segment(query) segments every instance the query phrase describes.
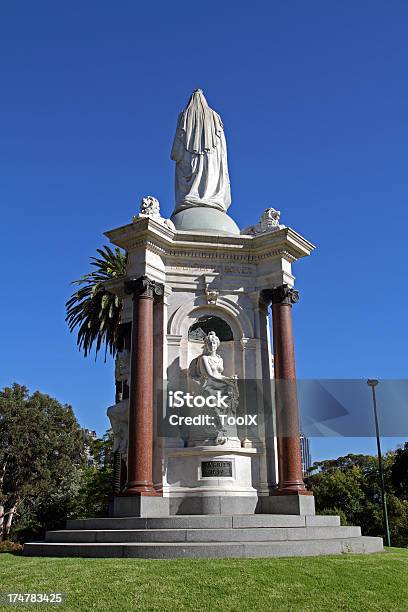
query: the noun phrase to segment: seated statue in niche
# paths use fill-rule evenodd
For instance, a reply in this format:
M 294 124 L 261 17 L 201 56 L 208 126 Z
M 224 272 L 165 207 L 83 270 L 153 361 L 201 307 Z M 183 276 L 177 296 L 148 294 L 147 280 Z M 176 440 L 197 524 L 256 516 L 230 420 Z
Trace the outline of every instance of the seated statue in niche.
M 123 399 L 120 395 L 119 402 L 108 408 L 107 415 L 110 420 L 113 433 L 113 452 L 120 452 L 126 462 L 128 449 L 128 430 L 129 408 L 129 399 Z M 115 377 L 116 381 L 128 382 L 130 375 L 130 355 L 129 350 L 125 349 L 117 353 L 115 363 Z
M 218 397 L 220 395 L 227 398 L 223 404 L 219 406 L 214 407 L 214 424 L 216 431 L 216 444 L 225 444 L 228 440 L 239 441 L 237 434 L 236 425 L 230 425 L 226 423 L 226 418 L 222 419 L 221 415 L 231 416 L 235 417 L 239 398 L 239 393 L 237 381 L 237 376 L 228 377 L 223 374 L 224 369 L 223 358 L 216 352 L 220 345 L 220 341 L 214 331 L 210 331 L 204 339 L 205 347 L 204 353 L 194 361 L 192 376 L 200 385 L 205 395 Z M 223 405 L 225 403 L 227 407 Z

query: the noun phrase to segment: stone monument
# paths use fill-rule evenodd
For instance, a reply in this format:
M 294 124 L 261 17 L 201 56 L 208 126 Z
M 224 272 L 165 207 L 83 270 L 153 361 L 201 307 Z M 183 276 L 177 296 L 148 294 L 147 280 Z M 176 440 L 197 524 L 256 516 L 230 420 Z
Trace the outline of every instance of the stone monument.
M 274 376 L 295 381 L 291 310 L 297 299 L 291 267 L 295 261 L 310 254 L 314 247 L 293 230 L 280 224 L 280 212 L 272 208 L 266 208 L 259 222 L 241 231 L 228 213 L 231 201 L 226 142 L 222 120 L 208 105 L 202 91 L 197 89 L 179 116 L 171 154 L 175 164 L 175 207 L 170 220 L 161 216 L 159 203 L 153 195 L 143 198 L 140 211 L 129 225 L 106 233 L 110 240 L 127 251 L 129 258 L 127 279 L 113 281 L 109 288 L 124 298 L 122 322 L 123 350 L 132 348 L 130 360 L 130 384 L 109 412 L 115 437 L 115 448 L 126 464 L 127 482 L 120 482 L 114 504 L 116 514 L 140 512 L 200 513 L 267 512 L 310 514 L 314 512 L 313 497 L 305 488 L 302 477 L 296 394 L 285 397 L 285 411 L 274 409 L 272 381 Z M 255 432 L 229 424 L 213 410 L 212 432 L 204 427 L 179 428 L 176 433 L 159 431 L 163 408 L 157 400 L 173 384 L 209 394 L 224 390 L 230 397 L 230 416 L 234 416 L 235 405 L 242 407 L 245 398 L 239 396 L 238 381 L 258 381 L 264 389 L 250 397 L 251 408 L 259 419 Z M 275 355 L 271 351 L 271 335 L 268 306 L 272 303 Z M 127 441 L 123 433 L 126 418 L 129 424 Z
M 358 527 L 341 527 L 339 517 L 315 516 L 314 499 L 303 483 L 291 309 L 299 300 L 291 265 L 313 252 L 313 245 L 291 228 L 280 224 L 280 212 L 269 206 L 258 221 L 241 231 L 228 213 L 231 201 L 226 142 L 222 120 L 209 106 L 201 90 L 195 90 L 179 119 L 170 158 L 175 161 L 175 208 L 170 220 L 162 217 L 158 200 L 152 196 L 143 197 L 140 210 L 130 223 L 105 233 L 112 243 L 128 252 L 127 276 L 107 282 L 107 288 L 124 299 L 116 361 L 116 404 L 108 409 L 114 435 L 115 467 L 115 494 L 110 518 L 70 520 L 66 532 L 48 532 L 46 542 L 26 544 L 25 554 L 154 557 L 273 556 L 373 552 L 383 549 L 381 538 L 363 538 Z M 183 408 L 174 408 L 181 396 Z M 270 305 L 272 310 L 272 330 L 269 324 Z

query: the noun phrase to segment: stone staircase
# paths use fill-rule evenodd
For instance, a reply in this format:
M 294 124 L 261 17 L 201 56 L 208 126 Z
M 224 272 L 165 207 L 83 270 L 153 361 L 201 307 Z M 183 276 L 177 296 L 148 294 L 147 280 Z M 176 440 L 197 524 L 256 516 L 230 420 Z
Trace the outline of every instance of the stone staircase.
M 158 518 L 100 518 L 69 520 L 65 530 L 47 532 L 45 542 L 28 542 L 24 547 L 24 556 L 70 557 L 122 557 L 160 559 L 185 558 L 243 558 L 305 556 L 350 553 L 370 553 L 383 551 L 382 537 L 363 537 L 359 527 L 341 526 L 339 516 L 306 516 L 263 514 L 245 515 L 181 515 Z

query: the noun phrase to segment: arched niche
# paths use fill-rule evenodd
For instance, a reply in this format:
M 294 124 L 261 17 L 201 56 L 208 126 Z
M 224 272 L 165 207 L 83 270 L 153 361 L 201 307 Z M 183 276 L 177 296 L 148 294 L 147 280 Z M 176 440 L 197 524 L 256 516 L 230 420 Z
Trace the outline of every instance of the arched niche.
M 215 332 L 220 341 L 220 345 L 218 352 L 222 357 L 224 361 L 224 368 L 231 370 L 230 374 L 235 373 L 235 351 L 234 334 L 228 322 L 218 314 L 201 314 L 188 330 L 187 336 L 188 356 L 188 362 L 191 363 L 193 359 L 201 355 L 204 349 L 204 340 L 209 332 Z
M 219 312 L 215 314 L 212 312 L 203 313 L 198 310 L 195 313 L 195 319 L 188 329 L 186 337 L 187 351 L 187 363 L 191 364 L 193 360 L 203 353 L 205 346 L 204 340 L 208 333 L 214 331 L 221 342 L 217 352 L 223 358 L 224 366 L 224 374 L 231 375 L 240 373 L 240 364 L 237 363 L 239 344 L 237 329 L 235 329 L 235 336 L 232 328 L 228 320 L 226 313 Z
M 216 304 L 208 304 L 206 296 L 195 296 L 180 305 L 168 320 L 168 362 L 167 375 L 170 380 L 178 376 L 188 377 L 189 367 L 193 359 L 203 353 L 204 345 L 202 340 L 189 339 L 189 329 L 199 322 L 202 317 L 218 317 L 226 323 L 232 332 L 232 340 L 222 340 L 218 353 L 224 358 L 224 367 L 226 376 L 235 374 L 242 378 L 244 370 L 242 346 L 240 342 L 242 338 L 254 338 L 254 330 L 250 319 L 242 307 L 235 301 L 224 296 L 219 296 Z
M 205 347 L 204 338 L 209 331 L 215 331 L 220 339 L 220 346 L 218 350 L 224 361 L 224 370 L 227 375 L 241 374 L 240 357 L 240 338 L 242 338 L 242 330 L 238 321 L 227 312 L 219 307 L 206 305 L 194 309 L 184 316 L 178 329 L 179 347 L 172 346 L 171 351 L 172 357 L 169 361 L 169 366 L 174 368 L 168 371 L 169 377 L 176 375 L 178 370 L 180 377 L 188 376 L 189 367 L 192 361 L 203 353 Z M 179 363 L 178 368 L 174 369 L 175 362 Z M 204 333 L 191 334 L 200 330 Z
M 205 337 L 211 331 L 215 332 L 221 342 L 228 342 L 234 340 L 233 333 L 231 328 L 227 321 L 219 316 L 215 315 L 201 315 L 196 322 L 191 325 L 188 331 L 188 340 L 202 342 Z
M 233 334 L 234 340 L 238 341 L 242 338 L 254 338 L 254 329 L 250 319 L 244 309 L 239 304 L 228 298 L 223 296 L 219 297 L 216 305 L 209 305 L 204 295 L 187 300 L 178 307 L 169 319 L 167 333 L 173 336 L 178 336 L 187 338 L 187 332 L 191 325 L 197 321 L 200 316 L 218 316 L 226 321 L 231 328 Z

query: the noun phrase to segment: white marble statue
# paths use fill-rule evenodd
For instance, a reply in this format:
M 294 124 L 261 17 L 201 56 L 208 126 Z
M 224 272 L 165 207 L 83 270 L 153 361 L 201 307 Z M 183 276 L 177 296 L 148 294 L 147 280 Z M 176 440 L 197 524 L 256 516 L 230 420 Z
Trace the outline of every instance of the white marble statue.
M 175 179 L 176 213 L 184 209 L 196 206 L 208 206 L 226 212 L 231 203 L 230 183 L 228 172 L 226 143 L 222 121 L 219 115 L 209 107 L 201 89 L 197 89 L 192 94 L 186 108 L 179 116 L 176 132 L 170 158 L 176 162 Z
M 128 446 L 128 429 L 129 407 L 129 401 L 127 398 L 126 400 L 122 400 L 108 408 L 107 415 L 111 423 L 113 434 L 113 452 L 119 451 L 126 461 Z
M 236 427 L 226 427 L 220 418 L 220 414 L 224 414 L 228 416 L 235 416 L 238 404 L 239 394 L 237 380 L 237 376 L 228 377 L 223 374 L 224 368 L 222 356 L 218 355 L 217 350 L 220 344 L 219 339 L 214 331 L 210 331 L 204 340 L 205 348 L 203 355 L 199 356 L 196 361 L 195 374 L 195 378 L 202 388 L 205 394 L 215 396 L 219 393 L 223 396 L 228 396 L 227 404 L 228 408 L 221 406 L 215 408 L 215 427 L 217 431 L 216 444 L 224 444 L 231 437 L 236 439 Z
M 128 440 L 128 430 L 129 400 L 120 398 L 120 401 L 108 408 L 107 415 L 111 423 L 113 434 L 113 452 L 119 451 L 125 460 L 127 456 Z M 128 382 L 130 378 L 130 352 L 125 349 L 117 353 L 115 363 L 115 380 Z
M 262 215 L 259 222 L 255 225 L 250 226 L 241 231 L 241 234 L 250 235 L 255 235 L 269 232 L 276 231 L 285 227 L 285 226 L 280 224 L 280 218 L 281 212 L 273 208 L 266 208 Z
M 160 205 L 158 200 L 153 196 L 149 195 L 142 199 L 140 207 L 140 211 L 138 215 L 134 216 L 133 221 L 135 222 L 142 218 L 149 218 L 153 219 L 159 223 L 166 226 L 174 231 L 175 227 L 172 221 L 161 216 L 160 209 Z
M 127 382 L 130 377 L 130 352 L 126 349 L 121 350 L 123 351 L 118 351 L 116 355 L 115 364 L 115 380 Z

